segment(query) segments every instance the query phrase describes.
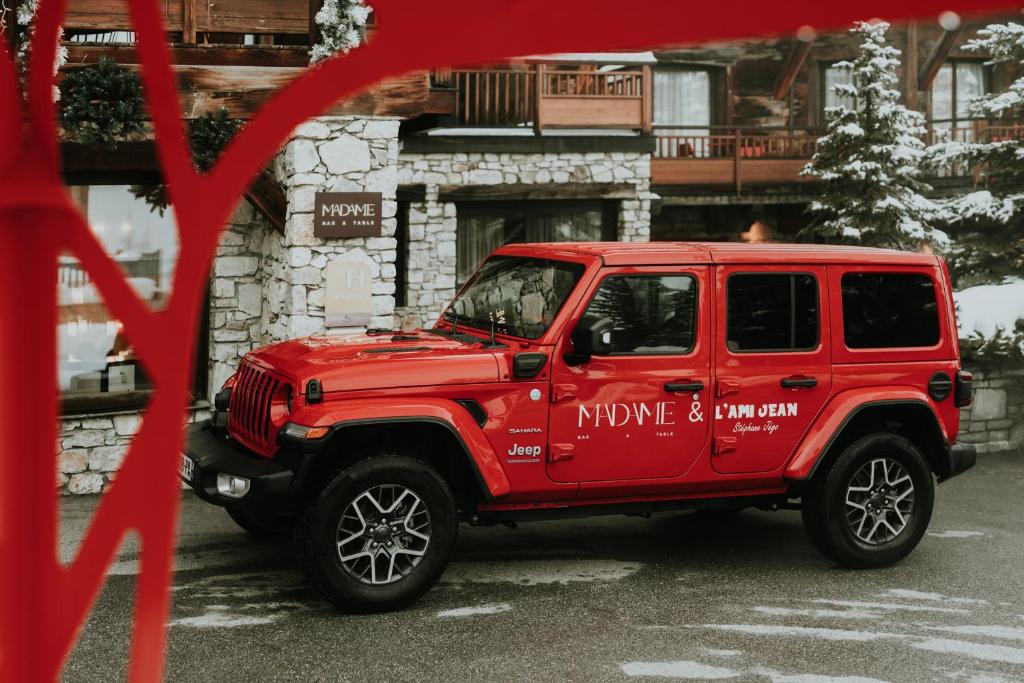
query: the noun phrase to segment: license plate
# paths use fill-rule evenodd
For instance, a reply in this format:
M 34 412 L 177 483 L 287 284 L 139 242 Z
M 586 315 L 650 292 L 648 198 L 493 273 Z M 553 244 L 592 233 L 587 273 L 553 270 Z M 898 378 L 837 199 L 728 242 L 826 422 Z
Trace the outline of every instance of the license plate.
M 180 477 L 187 483 L 191 483 L 194 475 L 194 461 L 188 456 L 184 454 L 181 454 L 178 469 Z

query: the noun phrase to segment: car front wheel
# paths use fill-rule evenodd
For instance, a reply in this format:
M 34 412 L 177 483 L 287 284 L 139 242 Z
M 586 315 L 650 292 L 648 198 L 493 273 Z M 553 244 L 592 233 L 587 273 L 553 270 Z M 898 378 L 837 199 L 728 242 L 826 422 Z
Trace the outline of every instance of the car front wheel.
M 839 457 L 827 473 L 815 479 L 803 496 L 802 511 L 805 527 L 814 545 L 827 556 L 843 565 L 856 568 L 870 568 L 890 565 L 906 557 L 922 539 L 930 521 L 934 499 L 934 479 L 923 455 L 915 445 L 904 437 L 888 433 L 880 433 L 863 437 L 849 446 Z
M 445 568 L 457 534 L 458 522 L 454 501 L 446 482 L 427 464 L 406 456 L 388 455 L 363 460 L 338 475 L 323 491 L 310 508 L 297 538 L 307 574 L 328 599 L 346 611 L 367 612 L 395 609 L 416 600 L 436 582 Z

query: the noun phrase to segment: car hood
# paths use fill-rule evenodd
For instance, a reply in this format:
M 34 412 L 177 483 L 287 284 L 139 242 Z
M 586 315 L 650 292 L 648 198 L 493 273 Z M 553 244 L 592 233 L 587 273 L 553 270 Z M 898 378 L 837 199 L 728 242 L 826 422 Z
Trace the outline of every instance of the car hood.
M 423 331 L 405 333 L 316 336 L 281 342 L 252 351 L 246 359 L 294 382 L 301 392 L 307 381 L 314 378 L 320 380 L 324 393 L 358 390 L 494 382 L 499 380 L 498 360 L 483 343 L 466 336 L 455 338 Z

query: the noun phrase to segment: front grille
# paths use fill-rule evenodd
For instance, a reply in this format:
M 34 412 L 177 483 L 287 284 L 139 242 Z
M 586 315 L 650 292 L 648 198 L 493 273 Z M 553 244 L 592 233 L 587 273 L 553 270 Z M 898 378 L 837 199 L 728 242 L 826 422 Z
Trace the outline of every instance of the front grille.
M 282 382 L 267 372 L 249 363 L 242 362 L 231 395 L 228 425 L 231 435 L 242 442 L 267 454 L 273 450 L 272 438 L 276 435 L 271 420 L 271 408 L 273 397 Z

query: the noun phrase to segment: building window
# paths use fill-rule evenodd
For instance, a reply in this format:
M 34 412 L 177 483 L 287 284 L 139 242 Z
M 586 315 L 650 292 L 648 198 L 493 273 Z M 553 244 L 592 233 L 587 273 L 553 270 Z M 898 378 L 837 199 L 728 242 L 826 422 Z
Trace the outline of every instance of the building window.
M 87 412 L 144 406 L 154 386 L 137 357 L 122 325 L 110 312 L 89 272 L 70 254 L 62 254 L 58 264 L 58 362 L 59 384 L 65 412 Z M 178 257 L 178 238 L 172 211 L 167 211 L 162 215 L 139 196 L 141 189 L 123 185 L 80 185 L 71 187 L 71 192 L 101 244 L 118 265 L 132 289 L 152 310 L 166 306 Z M 199 342 L 195 387 L 197 399 L 205 395 L 207 347 Z M 207 328 L 205 317 L 200 329 Z
M 66 41 L 73 43 L 98 44 L 112 45 L 117 44 L 132 44 L 136 42 L 136 35 L 134 31 L 113 30 L 109 31 L 76 30 L 67 32 Z
M 631 354 L 643 355 L 688 354 L 694 348 L 697 310 L 697 283 L 694 277 L 687 275 L 631 275 L 607 277 L 601 284 L 587 308 L 585 316 L 596 320 L 609 319 L 614 327 L 611 336 L 612 353 L 616 355 Z
M 727 348 L 733 352 L 786 352 L 811 350 L 818 345 L 819 319 L 818 289 L 815 277 L 805 273 L 737 274 L 729 276 L 727 287 Z
M 933 127 L 938 130 L 953 131 L 953 138 L 968 141 L 973 138 L 973 130 L 968 122 L 971 118 L 968 108 L 971 101 L 985 94 L 987 90 L 985 68 L 983 62 L 971 61 L 954 61 L 943 65 L 934 79 L 931 90 L 931 118 Z
M 884 348 L 932 347 L 940 341 L 938 307 L 934 283 L 927 275 L 907 273 L 845 273 L 841 280 L 844 336 L 846 346 L 851 349 Z
M 827 121 L 825 110 L 841 106 L 852 109 L 856 106 L 855 97 L 840 94 L 836 92 L 836 86 L 849 85 L 852 81 L 852 74 L 850 70 L 840 68 L 834 64 L 822 66 L 822 99 L 823 109 L 822 122 Z
M 685 136 L 679 144 L 686 147 L 676 150 L 658 150 L 664 156 L 709 156 L 710 152 L 707 142 L 710 135 L 709 127 L 712 122 L 712 80 L 710 72 L 704 69 L 680 68 L 659 68 L 654 71 L 653 98 L 653 124 L 662 129 L 670 129 L 678 135 Z
M 471 276 L 478 266 L 490 253 L 506 244 L 544 242 L 615 241 L 617 231 L 617 202 L 541 201 L 502 204 L 476 202 L 459 204 L 457 208 L 457 281 L 460 286 Z

